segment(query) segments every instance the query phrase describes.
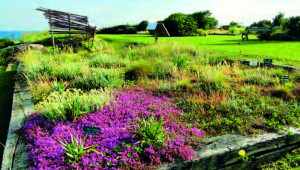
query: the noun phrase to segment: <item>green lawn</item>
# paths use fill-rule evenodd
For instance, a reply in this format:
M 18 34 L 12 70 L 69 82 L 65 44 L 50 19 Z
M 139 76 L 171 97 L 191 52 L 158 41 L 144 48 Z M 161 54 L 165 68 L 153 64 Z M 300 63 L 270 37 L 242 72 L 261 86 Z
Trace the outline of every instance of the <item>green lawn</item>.
M 210 35 L 205 37 L 160 37 L 159 40 L 161 42 L 170 42 L 174 41 L 184 45 L 191 45 L 195 46 L 200 49 L 206 49 L 223 52 L 227 55 L 232 55 L 236 59 L 243 58 L 247 58 L 258 59 L 262 61 L 265 58 L 270 58 L 274 59 L 274 63 L 290 65 L 300 67 L 300 41 L 260 41 L 256 36 L 252 35 L 249 36 L 250 41 L 242 41 L 240 36 L 214 35 Z M 110 41 L 123 42 L 154 43 L 154 38 L 149 35 L 111 35 L 104 34 L 100 35 L 97 35 L 106 40 Z M 241 45 L 237 45 L 240 41 Z M 241 51 L 242 57 L 240 54 Z
M 8 72 L 4 72 L 0 73 L 0 117 L 1 115 L 0 124 L 0 141 L 2 144 L 0 144 L 0 165 L 1 167 L 3 151 L 3 146 L 1 145 L 6 143 L 7 132 L 10 120 L 12 105 L 14 81 L 14 76 L 16 73 L 16 71 L 6 71 Z

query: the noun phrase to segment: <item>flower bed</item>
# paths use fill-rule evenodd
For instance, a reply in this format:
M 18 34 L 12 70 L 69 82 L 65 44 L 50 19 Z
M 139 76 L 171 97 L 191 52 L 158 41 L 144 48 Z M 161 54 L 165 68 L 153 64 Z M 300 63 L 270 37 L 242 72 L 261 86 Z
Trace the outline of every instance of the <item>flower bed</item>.
M 148 168 L 178 159 L 188 160 L 193 158 L 194 154 L 192 146 L 199 146 L 199 142 L 203 137 L 203 131 L 193 128 L 193 124 L 181 124 L 181 118 L 182 112 L 171 105 L 169 98 L 164 96 L 160 97 L 155 97 L 141 89 L 129 89 L 115 94 L 114 99 L 110 104 L 97 112 L 84 115 L 81 119 L 74 120 L 73 122 L 64 122 L 52 123 L 43 118 L 37 113 L 26 120 L 26 124 L 23 129 L 25 139 L 28 143 L 30 151 L 27 157 L 30 160 L 30 169 L 66 169 L 77 168 L 81 169 L 98 168 L 114 168 L 118 169 L 141 168 Z M 159 143 L 155 140 L 142 139 L 141 135 L 137 135 L 139 133 L 138 117 L 148 125 L 153 127 L 155 122 L 159 122 L 163 124 L 163 131 L 159 134 L 166 137 L 163 143 Z M 84 147 L 95 147 L 95 151 L 88 152 L 82 156 L 76 161 L 72 160 L 66 153 L 60 142 L 70 143 L 72 134 L 79 141 L 84 142 Z M 83 126 L 89 126 L 100 127 L 102 131 L 92 135 L 84 135 Z M 146 120 L 150 117 L 155 118 L 152 123 Z M 81 140 L 86 136 L 86 141 Z

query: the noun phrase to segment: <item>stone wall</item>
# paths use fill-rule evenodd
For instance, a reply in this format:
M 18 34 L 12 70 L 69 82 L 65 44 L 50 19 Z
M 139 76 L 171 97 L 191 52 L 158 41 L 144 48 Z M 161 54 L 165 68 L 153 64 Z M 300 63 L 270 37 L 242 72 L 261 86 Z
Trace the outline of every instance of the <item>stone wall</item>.
M 3 170 L 18 169 L 28 169 L 28 165 L 25 158 L 26 154 L 26 145 L 22 141 L 18 133 L 17 132 L 21 127 L 25 117 L 33 113 L 34 109 L 34 105 L 31 101 L 31 96 L 29 91 L 28 86 L 21 74 L 22 64 L 21 62 L 18 67 L 13 98 L 13 103 L 10 123 L 9 126 L 7 138 L 4 151 L 1 169 Z
M 256 136 L 257 137 L 246 137 L 238 135 L 225 135 L 217 137 L 211 138 L 205 140 L 205 146 L 200 150 L 195 150 L 196 158 L 197 156 L 201 157 L 190 161 L 182 161 L 166 164 L 159 168 L 160 170 L 165 169 L 231 169 L 255 169 L 257 164 L 274 160 L 282 156 L 287 152 L 300 147 L 300 130 L 295 128 L 289 128 L 293 135 L 281 132 L 277 133 L 268 133 Z M 250 159 L 249 163 L 244 163 L 238 153 L 241 149 L 245 150 L 247 155 Z

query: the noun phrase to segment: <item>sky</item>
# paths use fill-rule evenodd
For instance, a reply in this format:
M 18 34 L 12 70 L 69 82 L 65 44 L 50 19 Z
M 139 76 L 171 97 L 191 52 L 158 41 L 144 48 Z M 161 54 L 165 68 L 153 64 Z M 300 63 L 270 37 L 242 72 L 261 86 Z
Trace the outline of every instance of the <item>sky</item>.
M 42 7 L 64 11 L 88 16 L 91 23 L 99 28 L 122 24 L 136 24 L 144 20 L 151 22 L 162 20 L 170 15 L 170 14 L 180 12 L 188 14 L 198 11 L 205 10 L 210 10 L 213 16 L 219 21 L 219 25 L 226 25 L 233 21 L 235 21 L 245 26 L 247 26 L 256 21 L 267 19 L 271 20 L 274 16 L 280 12 L 284 12 L 286 17 L 295 16 L 300 16 L 300 0 L 0 0 L 0 30 L 45 30 L 49 29 L 47 21 L 44 17 L 41 12 L 34 10 L 39 7 Z

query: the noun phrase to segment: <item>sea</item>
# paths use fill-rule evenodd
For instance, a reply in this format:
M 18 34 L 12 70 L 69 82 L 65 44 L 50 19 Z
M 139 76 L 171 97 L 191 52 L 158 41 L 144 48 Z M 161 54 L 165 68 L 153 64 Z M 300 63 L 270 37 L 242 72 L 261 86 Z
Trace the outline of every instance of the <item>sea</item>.
M 0 29 L 0 38 L 7 38 L 13 40 L 20 40 L 22 36 L 22 34 L 26 33 L 37 32 L 39 31 L 1 31 Z

